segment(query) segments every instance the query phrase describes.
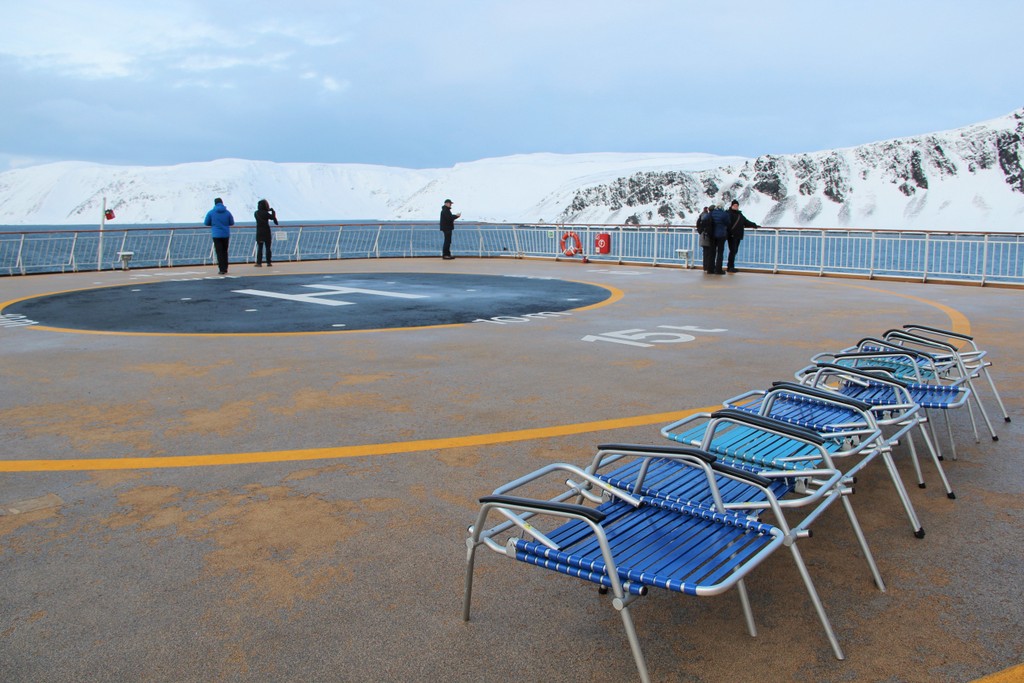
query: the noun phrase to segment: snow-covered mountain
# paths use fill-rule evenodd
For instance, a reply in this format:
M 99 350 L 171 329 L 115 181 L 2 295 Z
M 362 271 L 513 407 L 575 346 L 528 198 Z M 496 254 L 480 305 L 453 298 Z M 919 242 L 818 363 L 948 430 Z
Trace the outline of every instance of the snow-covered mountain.
M 409 169 L 357 164 L 278 163 L 229 159 L 164 167 L 130 167 L 66 161 L 0 173 L 0 225 L 85 225 L 98 223 L 105 197 L 120 223 L 198 223 L 219 195 L 242 223 L 250 219 L 258 198 L 268 198 L 285 221 L 324 221 L 348 219 L 436 220 L 441 201 L 451 197 L 466 221 L 691 224 L 703 205 L 738 199 L 745 214 L 760 225 L 1002 231 L 1024 232 L 1024 176 L 1022 147 L 1024 108 L 1001 118 L 956 130 L 862 145 L 857 147 L 793 155 L 766 155 L 753 159 L 697 154 L 529 154 L 461 163 L 446 169 Z

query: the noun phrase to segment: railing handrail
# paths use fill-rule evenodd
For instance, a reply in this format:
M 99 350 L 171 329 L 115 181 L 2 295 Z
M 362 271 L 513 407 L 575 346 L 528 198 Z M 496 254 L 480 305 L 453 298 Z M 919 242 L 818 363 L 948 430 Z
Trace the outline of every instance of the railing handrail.
M 774 273 L 796 273 L 963 283 L 1024 285 L 1024 233 L 886 230 L 853 228 L 760 227 L 747 229 L 736 264 L 739 268 Z M 124 268 L 210 265 L 215 261 L 207 227 L 196 225 L 167 225 L 33 230 L 0 232 L 0 275 Z M 568 230 L 577 233 L 584 244 L 580 258 L 603 262 L 689 266 L 689 259 L 699 254 L 697 235 L 692 225 L 576 223 L 572 224 L 459 222 L 453 248 L 464 256 L 569 259 L 561 250 L 560 239 Z M 435 222 L 366 221 L 357 223 L 317 222 L 275 225 L 275 261 L 438 256 L 441 241 Z M 231 262 L 253 262 L 255 255 L 255 225 L 235 225 L 230 253 Z M 598 254 L 594 239 L 607 232 L 608 251 Z

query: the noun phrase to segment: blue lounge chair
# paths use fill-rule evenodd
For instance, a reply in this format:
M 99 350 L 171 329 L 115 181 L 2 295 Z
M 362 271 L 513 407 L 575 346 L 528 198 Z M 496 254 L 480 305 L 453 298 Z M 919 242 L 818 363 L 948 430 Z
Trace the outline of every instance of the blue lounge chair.
M 916 425 L 908 417 L 919 409 L 916 404 L 909 404 L 897 414 L 886 416 L 886 421 L 902 419 L 905 423 L 897 429 L 884 433 L 871 404 L 821 388 L 817 388 L 793 382 L 776 382 L 768 390 L 753 390 L 726 400 L 723 406 L 773 418 L 810 429 L 835 445 L 831 455 L 834 462 L 839 458 L 853 457 L 855 464 L 844 471 L 859 470 L 856 462 L 881 456 L 917 538 L 923 538 L 925 533 L 900 477 L 892 457 L 892 449 L 900 437 Z
M 753 520 L 718 503 L 672 501 L 665 498 L 632 494 L 568 464 L 552 464 L 496 489 L 492 495 L 480 498 L 481 508 L 467 540 L 467 563 L 463 618 L 469 621 L 476 550 L 483 546 L 503 556 L 592 583 L 611 593 L 612 606 L 620 612 L 641 681 L 651 680 L 628 606 L 653 587 L 698 596 L 717 595 L 737 588 L 749 633 L 756 636 L 751 605 L 742 579 L 778 549 L 787 545 L 786 533 L 778 527 Z M 682 449 L 662 456 L 703 472 L 706 489 L 699 499 L 721 501 L 718 478 L 758 489 L 772 512 L 782 515 L 767 479 L 717 463 L 711 455 L 691 449 Z M 519 493 L 552 474 L 567 475 L 604 495 L 603 502 L 595 507 L 568 502 L 585 494 L 582 487 L 569 486 L 551 498 L 524 497 Z M 788 544 L 837 658 L 844 657 L 810 577 L 794 544 Z M 505 520 L 486 528 L 490 515 L 495 513 Z
M 929 423 L 928 410 L 948 410 L 964 406 L 971 392 L 967 388 L 904 382 L 895 378 L 885 370 L 857 368 L 831 363 L 819 363 L 798 371 L 797 376 L 803 384 L 819 389 L 832 390 L 844 396 L 869 403 L 880 425 L 894 428 L 889 440 L 895 441 L 906 435 L 920 488 L 925 488 L 911 431 L 916 425 L 924 441 L 949 498 L 956 497 L 947 479 L 938 450 L 926 427 Z

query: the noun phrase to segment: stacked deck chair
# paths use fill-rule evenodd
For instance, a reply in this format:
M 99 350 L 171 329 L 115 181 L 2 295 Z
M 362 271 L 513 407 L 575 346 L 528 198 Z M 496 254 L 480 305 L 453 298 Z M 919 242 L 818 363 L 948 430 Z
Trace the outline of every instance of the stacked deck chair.
M 856 474 L 881 451 L 873 445 L 881 430 L 843 454 L 839 443 L 812 430 L 770 418 L 732 409 L 724 409 L 711 413 L 699 413 L 670 424 L 661 430 L 665 437 L 713 454 L 724 464 L 755 473 L 773 482 L 772 488 L 781 508 L 790 518 L 797 513 L 804 514 L 798 521 L 776 520 L 794 542 L 811 535 L 811 526 L 832 503 L 841 501 L 876 584 L 884 592 L 885 586 L 850 501 Z M 675 499 L 694 499 L 694 473 L 659 455 L 668 447 L 632 445 L 602 445 L 588 470 L 603 480 L 632 492 Z M 762 500 L 749 498 L 749 490 L 731 488 L 723 482 L 720 487 L 726 507 L 756 515 L 768 508 Z M 836 464 L 834 456 L 841 458 L 856 454 L 851 468 L 845 469 Z
M 976 405 L 986 424 L 994 441 L 998 439 L 973 380 L 984 376 L 998 405 L 1005 422 L 1011 421 L 989 370 L 992 365 L 987 352 L 979 348 L 971 336 L 924 325 L 907 324 L 900 330 L 889 330 L 882 336 L 885 340 L 905 347 L 928 353 L 940 366 L 945 365 L 950 369 L 937 379 L 957 384 L 966 382 L 975 399 Z M 974 436 L 978 440 L 977 429 Z
M 751 519 L 747 513 L 726 506 L 720 484 L 749 489 L 743 497 L 760 500 L 779 519 L 784 519 L 769 479 L 717 462 L 714 456 L 699 450 L 682 448 L 660 453 L 660 457 L 696 471 L 704 478 L 701 487 L 695 477 L 692 501 L 633 493 L 611 484 L 573 465 L 555 463 L 508 483 L 480 499 L 481 507 L 468 539 L 463 618 L 469 620 L 476 552 L 481 546 L 528 566 L 549 570 L 597 585 L 600 593 L 611 593 L 611 606 L 619 611 L 641 680 L 650 680 L 630 611 L 631 604 L 654 588 L 695 596 L 717 595 L 736 588 L 750 635 L 757 635 L 744 578 L 777 550 L 788 545 L 837 657 L 843 657 L 808 572 L 783 528 Z M 555 496 L 536 497 L 534 490 L 546 479 L 551 480 L 544 489 Z M 499 520 L 489 527 L 492 515 Z
M 811 387 L 833 391 L 847 397 L 857 399 L 869 404 L 880 425 L 893 428 L 889 438 L 894 444 L 905 434 L 920 488 L 925 486 L 913 438 L 913 428 L 917 426 L 949 498 L 956 498 L 948 481 L 935 443 L 926 427 L 930 422 L 928 416 L 928 409 L 948 410 L 964 406 L 970 394 L 968 388 L 904 382 L 895 378 L 887 371 L 879 368 L 863 369 L 831 363 L 820 362 L 795 373 L 801 382 Z
M 893 460 L 892 453 L 893 445 L 916 424 L 912 417 L 920 408 L 911 402 L 883 416 L 885 425 L 891 428 L 883 431 L 872 404 L 825 389 L 792 382 L 775 382 L 768 390 L 753 390 L 726 400 L 724 407 L 769 417 L 813 430 L 837 448 L 831 455 L 834 462 L 839 458 L 853 458 L 851 466 L 844 468 L 847 473 L 856 472 L 876 456 L 881 457 L 917 538 L 923 538 L 925 533 Z M 673 430 L 666 428 L 662 433 L 671 438 L 679 440 Z
M 858 350 L 818 354 L 811 359 L 816 363 L 797 372 L 798 379 L 806 374 L 815 372 L 816 366 L 826 367 L 830 364 L 870 372 L 901 381 L 910 398 L 920 405 L 929 428 L 936 453 L 942 459 L 941 444 L 935 432 L 934 422 L 931 418 L 932 411 L 937 410 L 943 415 L 952 458 L 957 459 L 956 446 L 948 411 L 967 405 L 976 443 L 979 441 L 976 422 L 969 398 L 975 394 L 965 383 L 965 378 L 951 379 L 931 355 L 889 343 L 879 339 L 867 338 L 858 343 Z
M 854 346 L 844 349 L 839 353 L 866 352 L 901 349 L 918 353 L 916 368 L 911 368 L 901 361 L 894 361 L 890 369 L 897 378 L 918 381 L 956 386 L 967 385 L 993 440 L 998 442 L 998 437 L 981 399 L 974 380 L 982 377 L 986 379 L 1005 421 L 1011 421 L 989 370 L 992 365 L 987 352 L 979 348 L 971 336 L 937 328 L 915 324 L 907 324 L 901 329 L 890 329 L 880 337 L 866 337 Z M 976 443 L 980 441 L 972 405 L 967 403 Z M 820 354 L 813 360 L 830 360 L 830 354 Z

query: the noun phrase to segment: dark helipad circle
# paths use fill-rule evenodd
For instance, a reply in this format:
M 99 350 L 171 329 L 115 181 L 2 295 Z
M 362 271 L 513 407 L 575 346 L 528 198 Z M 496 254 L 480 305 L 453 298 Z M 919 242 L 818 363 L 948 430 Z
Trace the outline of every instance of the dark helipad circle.
M 429 273 L 376 273 L 368 274 L 317 274 L 188 278 L 82 290 L 45 295 L 12 303 L 2 310 L 7 314 L 21 314 L 43 326 L 77 330 L 144 333 L 213 334 L 314 332 L 434 326 L 472 322 L 476 320 L 554 314 L 603 302 L 613 294 L 609 289 L 595 285 L 549 278 Z

